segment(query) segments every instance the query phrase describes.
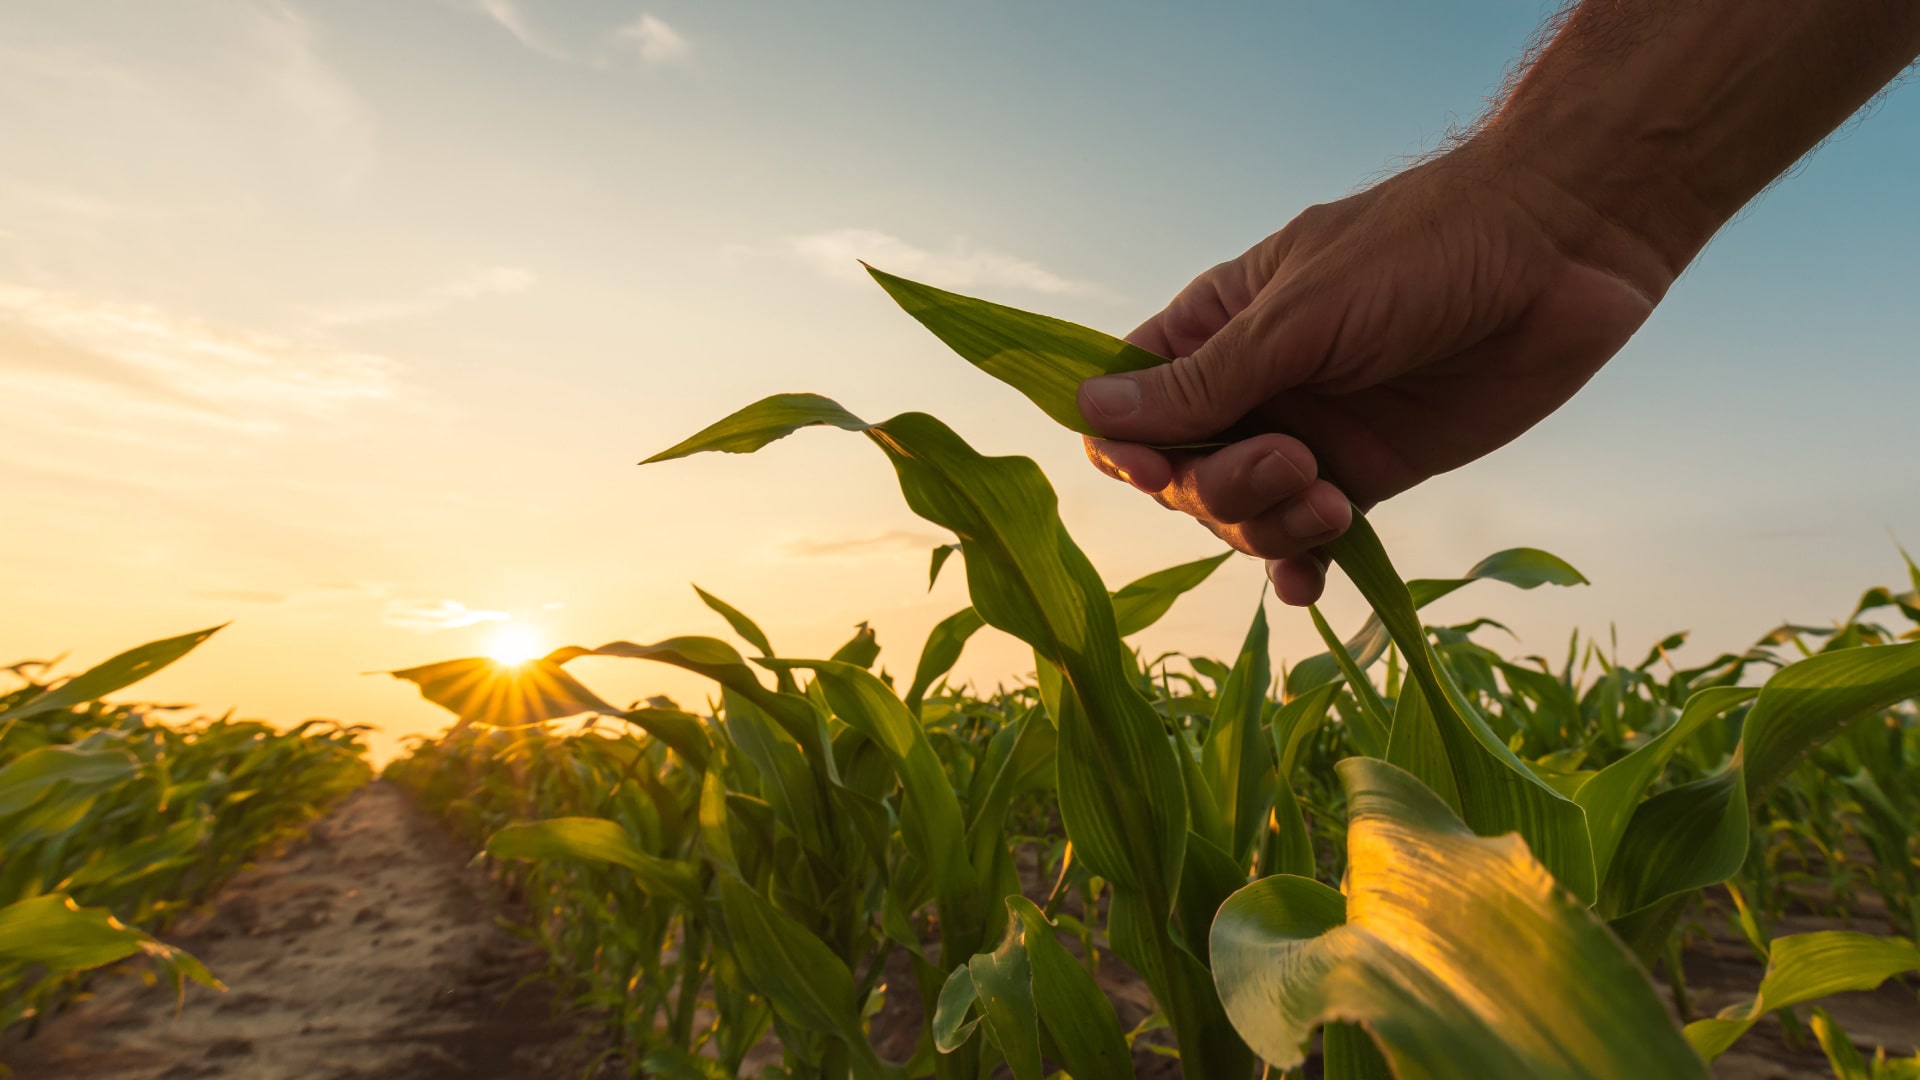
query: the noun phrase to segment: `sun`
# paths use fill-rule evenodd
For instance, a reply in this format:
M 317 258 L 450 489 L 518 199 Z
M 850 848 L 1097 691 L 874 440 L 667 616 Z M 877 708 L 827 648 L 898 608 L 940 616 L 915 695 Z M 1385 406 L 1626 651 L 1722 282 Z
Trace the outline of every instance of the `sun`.
M 508 625 L 499 629 L 490 638 L 486 651 L 490 658 L 503 666 L 519 666 L 544 654 L 544 649 L 535 630 L 529 627 Z

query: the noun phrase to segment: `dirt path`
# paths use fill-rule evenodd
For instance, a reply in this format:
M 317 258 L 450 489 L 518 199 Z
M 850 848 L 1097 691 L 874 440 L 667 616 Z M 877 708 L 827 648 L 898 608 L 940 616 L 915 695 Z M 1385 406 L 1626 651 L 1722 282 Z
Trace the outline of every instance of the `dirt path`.
M 177 1018 L 170 987 L 142 987 L 136 979 L 110 976 L 99 981 L 96 997 L 57 1016 L 29 1040 L 10 1039 L 0 1052 L 18 1080 L 186 1080 L 216 1077 L 255 1080 L 568 1080 L 581 1075 L 592 1055 L 571 1025 L 552 1019 L 550 988 L 515 985 L 542 968 L 538 952 L 501 930 L 485 876 L 466 866 L 466 854 L 391 785 L 376 782 L 349 797 L 288 854 L 247 871 L 221 893 L 214 910 L 185 922 L 168 938 L 198 956 L 230 989 L 223 994 L 192 986 Z

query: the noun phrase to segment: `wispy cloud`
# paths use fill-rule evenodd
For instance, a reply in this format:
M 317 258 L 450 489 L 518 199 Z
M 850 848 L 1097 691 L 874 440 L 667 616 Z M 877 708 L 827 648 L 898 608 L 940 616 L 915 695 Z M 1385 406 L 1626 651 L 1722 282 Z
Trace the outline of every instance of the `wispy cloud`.
M 371 115 L 352 87 L 327 64 L 318 52 L 312 27 L 304 17 L 284 3 L 274 3 L 265 7 L 255 35 L 260 45 L 260 75 L 285 110 L 300 121 L 290 135 L 304 157 L 329 161 L 339 186 L 352 188 L 371 170 L 374 160 Z
M 691 53 L 691 44 L 683 34 L 652 13 L 644 13 L 635 19 L 613 29 L 596 33 L 577 43 L 562 41 L 560 33 L 537 22 L 517 0 L 475 0 L 475 9 L 513 36 L 522 46 L 552 60 L 595 67 L 607 67 L 624 59 L 635 58 L 649 65 L 671 64 L 685 59 Z
M 670 63 L 684 58 L 690 51 L 690 45 L 686 38 L 666 23 L 650 13 L 644 15 L 612 32 L 614 41 L 627 47 L 647 63 L 654 64 Z
M 404 299 L 351 304 L 319 312 L 315 320 L 323 326 L 355 325 L 382 322 L 434 313 L 459 303 L 484 298 L 522 293 L 533 287 L 539 278 L 531 271 L 521 267 L 491 266 L 469 270 L 415 297 Z
M 382 614 L 382 622 L 389 626 L 423 633 L 462 628 L 489 622 L 507 621 L 511 616 L 509 612 L 472 608 L 452 599 L 436 600 L 396 600 L 389 603 Z
M 175 207 L 206 204 L 230 213 L 256 193 L 315 187 L 335 193 L 353 190 L 376 164 L 375 115 L 346 78 L 328 62 L 325 29 L 282 0 L 257 0 L 249 3 L 175 4 L 132 12 L 123 20 L 31 19 L 9 25 L 0 46 L 0 99 L 10 102 L 9 137 L 30 151 L 24 162 L 9 162 L 10 178 L 61 188 L 71 181 L 49 163 L 93 160 L 87 150 L 67 145 L 76 130 L 140 168 L 100 174 L 94 182 L 121 201 Z M 146 27 L 149 13 L 165 33 Z
M 788 238 L 784 252 L 822 275 L 850 281 L 866 281 L 860 260 L 892 272 L 957 289 L 1005 287 L 1047 294 L 1098 293 L 1096 286 L 1065 277 L 1030 260 L 994 250 L 976 247 L 963 238 L 954 240 L 944 252 L 922 248 L 878 229 L 844 228 Z
M 0 282 L 0 399 L 8 400 L 10 413 L 71 430 L 91 430 L 137 441 L 178 441 L 179 428 L 212 428 L 235 434 L 268 434 L 295 420 L 326 418 L 346 408 L 388 400 L 398 393 L 399 365 L 384 357 L 239 330 L 142 304 L 123 303 Z
M 907 551 L 924 552 L 944 541 L 934 534 L 908 530 L 893 530 L 872 536 L 837 538 L 798 538 L 784 542 L 779 548 L 783 553 L 794 556 L 811 558 L 826 557 L 842 557 Z

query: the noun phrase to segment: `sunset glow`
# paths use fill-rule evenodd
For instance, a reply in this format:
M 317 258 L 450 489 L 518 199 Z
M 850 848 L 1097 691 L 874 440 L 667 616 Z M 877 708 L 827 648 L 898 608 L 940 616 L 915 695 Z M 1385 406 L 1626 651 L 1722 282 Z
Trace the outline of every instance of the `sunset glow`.
M 506 666 L 517 666 L 539 657 L 546 651 L 536 630 L 527 626 L 511 624 L 499 628 L 489 639 L 485 653 L 495 661 Z

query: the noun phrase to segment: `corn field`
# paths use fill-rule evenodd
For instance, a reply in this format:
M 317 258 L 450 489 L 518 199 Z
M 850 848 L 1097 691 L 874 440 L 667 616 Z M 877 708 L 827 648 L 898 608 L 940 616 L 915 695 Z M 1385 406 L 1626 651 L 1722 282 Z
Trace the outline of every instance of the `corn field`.
M 99 701 L 182 658 L 214 633 L 215 629 L 141 645 L 67 679 L 50 679 L 50 664 L 28 661 L 8 667 L 22 684 L 0 697 L 0 1030 L 35 1019 L 75 995 L 85 973 L 129 957 L 141 957 L 182 987 L 189 980 L 216 987 L 219 980 L 192 956 L 154 938 L 275 841 L 296 835 L 308 819 L 370 777 L 358 728 L 315 720 L 283 732 L 261 722 L 223 718 L 174 721 L 165 707 L 108 705 Z
M 933 576 L 957 553 L 972 602 L 931 632 L 909 679 L 886 672 L 868 627 L 825 659 L 784 657 L 743 609 L 701 592 L 746 648 L 707 636 L 565 648 L 513 669 L 475 658 L 394 672 L 459 719 L 387 770 L 491 858 L 531 912 L 529 926 L 578 1008 L 605 1018 L 613 1056 L 642 1076 L 830 1079 L 1131 1078 L 1142 1061 L 1174 1061 L 1187 1078 L 1306 1077 L 1699 1077 L 1760 1020 L 1814 999 L 1920 972 L 1920 719 L 1920 634 L 1881 621 L 1920 622 L 1920 567 L 1905 590 L 1872 589 L 1833 627 L 1784 626 L 1698 667 L 1675 665 L 1684 634 L 1658 642 L 1639 660 L 1576 634 L 1559 658 L 1508 657 L 1483 643 L 1498 623 L 1425 626 L 1422 607 L 1478 580 L 1529 589 L 1582 583 L 1568 562 L 1533 548 L 1498 551 L 1456 578 L 1403 580 L 1364 517 L 1326 550 L 1374 611 L 1344 639 L 1314 610 L 1326 652 L 1274 670 L 1264 609 L 1256 601 L 1237 657 L 1144 656 L 1128 644 L 1227 558 L 1178 565 L 1111 591 L 1063 525 L 1047 477 L 1027 458 L 982 456 L 935 417 L 910 412 L 873 424 L 814 394 L 781 394 L 756 402 L 649 459 L 757 451 L 807 426 L 861 434 L 889 460 L 910 510 L 956 538 L 932 553 Z M 1163 361 L 1087 328 L 873 273 L 896 302 L 961 356 L 1080 431 L 1073 391 L 1083 379 Z M 1729 918 L 1767 968 L 1746 1002 L 1692 1016 L 1680 953 L 1713 918 Z M 664 662 L 712 681 L 712 699 L 692 709 L 662 698 L 620 708 L 565 670 L 583 655 Z M 1032 647 L 1031 678 L 986 696 L 949 679 L 969 637 L 989 626 Z M 1825 1011 L 1806 1022 L 1841 1078 L 1920 1077 L 1920 1059 L 1864 1058 Z M 1774 936 L 1769 927 L 1790 909 L 1848 914 L 1864 901 L 1882 908 L 1897 937 L 1841 929 Z M 1117 961 L 1151 992 L 1151 1010 L 1126 1017 L 1099 973 Z

